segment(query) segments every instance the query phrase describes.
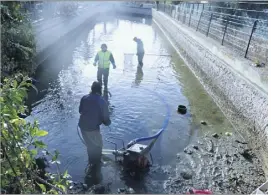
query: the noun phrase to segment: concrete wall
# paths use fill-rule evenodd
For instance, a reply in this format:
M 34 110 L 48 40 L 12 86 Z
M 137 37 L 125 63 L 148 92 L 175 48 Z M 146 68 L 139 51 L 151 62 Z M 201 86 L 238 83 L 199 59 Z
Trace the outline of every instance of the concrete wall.
M 102 4 L 98 4 L 91 7 L 87 7 L 86 9 L 82 9 L 77 15 L 69 18 L 63 18 L 59 17 L 48 21 L 41 22 L 32 26 L 34 27 L 37 50 L 36 62 L 38 66 L 53 53 L 60 49 L 63 42 L 69 41 L 69 36 L 72 41 L 72 36 L 76 35 L 77 32 L 83 27 L 91 22 L 95 22 L 98 18 L 98 17 L 109 10 L 111 5 L 107 3 L 107 6 L 102 6 Z
M 239 58 L 233 53 L 210 38 L 205 37 L 204 35 L 185 26 L 163 13 L 153 10 L 153 18 L 154 22 L 165 35 L 188 66 L 200 81 L 236 129 L 251 145 L 256 151 L 263 163 L 264 169 L 267 170 L 267 150 L 268 116 L 267 83 L 263 82 L 259 74 L 250 66 L 251 62 L 246 59 Z

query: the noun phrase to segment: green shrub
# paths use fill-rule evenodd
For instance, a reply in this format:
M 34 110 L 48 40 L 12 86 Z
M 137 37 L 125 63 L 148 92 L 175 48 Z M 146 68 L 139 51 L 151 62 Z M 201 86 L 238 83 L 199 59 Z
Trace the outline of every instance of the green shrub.
M 21 7 L 22 2 L 10 1 L 1 2 L 1 66 L 1 72 L 4 71 L 8 73 L 12 73 L 16 71 L 25 71 L 31 74 L 35 69 L 34 61 L 33 61 L 36 51 L 36 47 L 34 33 L 30 22 L 25 11 Z
M 65 193 L 71 181 L 69 180 L 70 176 L 68 175 L 67 171 L 63 174 L 61 174 L 58 167 L 60 163 L 58 159 L 59 154 L 56 150 L 52 155 L 46 148 L 48 147 L 39 138 L 48 134 L 48 132 L 40 129 L 37 121 L 31 124 L 17 115 L 20 114 L 25 113 L 26 109 L 24 105 L 24 100 L 27 96 L 27 89 L 34 86 L 29 81 L 29 77 L 25 77 L 21 74 L 17 74 L 14 78 L 5 78 L 0 90 L 1 94 L 0 98 L 1 114 L 1 189 L 6 191 L 6 193 L 61 193 L 59 192 Z M 52 166 L 57 166 L 58 173 L 56 174 L 45 172 L 46 166 L 40 166 L 41 163 L 45 165 L 46 161 L 43 159 L 48 159 Z

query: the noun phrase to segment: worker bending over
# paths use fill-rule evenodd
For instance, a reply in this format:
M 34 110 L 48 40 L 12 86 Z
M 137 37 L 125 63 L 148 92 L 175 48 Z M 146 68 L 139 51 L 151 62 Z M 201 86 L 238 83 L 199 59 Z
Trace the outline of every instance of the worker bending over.
M 103 148 L 102 137 L 100 131 L 100 125 L 103 124 L 109 126 L 111 122 L 109 115 L 109 111 L 107 102 L 101 97 L 102 92 L 102 88 L 99 82 L 94 81 L 91 87 L 91 93 L 87 95 L 83 96 L 80 102 L 79 111 L 80 115 L 79 124 L 80 129 L 87 148 L 89 163 L 91 170 L 95 172 L 95 176 L 99 171 L 101 166 L 102 146 Z
M 101 84 L 102 87 L 102 80 L 103 78 L 104 86 L 104 90 L 107 91 L 108 87 L 108 79 L 109 75 L 110 61 L 112 64 L 114 69 L 116 68 L 115 61 L 113 56 L 111 52 L 107 50 L 107 46 L 106 44 L 102 44 L 101 47 L 101 51 L 99 51 L 96 55 L 93 66 L 96 66 L 97 61 L 98 63 L 97 79 L 100 84 Z
M 138 63 L 140 67 L 143 67 L 143 62 L 144 52 L 145 54 L 144 50 L 144 46 L 142 40 L 136 37 L 135 36 L 133 40 L 137 43 L 137 51 Z

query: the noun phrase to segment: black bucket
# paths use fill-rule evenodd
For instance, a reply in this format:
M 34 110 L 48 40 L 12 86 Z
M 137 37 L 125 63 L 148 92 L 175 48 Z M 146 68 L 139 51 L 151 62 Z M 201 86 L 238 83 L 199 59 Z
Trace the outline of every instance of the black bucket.
M 178 113 L 182 114 L 186 114 L 187 112 L 187 108 L 185 106 L 181 105 L 179 105 L 178 108 Z

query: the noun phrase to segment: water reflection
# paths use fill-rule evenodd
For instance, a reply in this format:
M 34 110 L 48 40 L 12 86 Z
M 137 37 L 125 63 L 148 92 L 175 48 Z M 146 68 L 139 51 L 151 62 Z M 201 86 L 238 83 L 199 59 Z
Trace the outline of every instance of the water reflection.
M 106 90 L 105 91 L 104 89 L 103 94 L 102 96 L 107 103 L 109 108 L 109 112 L 111 116 L 112 115 L 114 110 L 114 105 L 110 104 L 109 97 L 112 97 L 112 95 L 110 91 Z
M 31 89 L 29 93 L 29 97 L 26 102 L 27 105 L 31 107 L 31 102 L 35 102 L 40 100 L 45 97 L 47 91 L 51 86 L 55 87 L 60 88 L 58 79 L 63 69 L 69 66 L 74 60 L 73 55 L 75 48 L 81 45 L 86 41 L 89 34 L 89 30 L 84 30 L 79 33 L 74 37 L 70 37 L 69 40 L 63 40 L 60 45 L 62 49 L 60 50 L 56 47 L 51 49 L 55 51 L 50 57 L 45 59 L 43 63 L 39 65 L 35 73 L 34 78 L 39 81 L 36 86 L 39 91 L 39 93 L 32 89 Z M 89 58 L 90 53 L 91 55 L 91 48 L 85 47 L 90 50 L 85 51 L 84 54 L 85 58 Z M 93 29 L 94 25 L 95 24 L 91 24 L 87 29 Z M 94 39 L 93 42 L 94 45 Z
M 103 33 L 106 34 L 107 34 L 106 22 L 104 22 L 103 25 Z
M 139 86 L 142 80 L 143 80 L 143 74 L 144 76 L 143 71 L 144 70 L 140 67 L 137 67 L 137 68 L 134 84 L 137 86 Z
M 147 25 L 152 25 L 152 18 L 148 17 L 135 17 L 132 15 L 119 15 L 116 17 L 120 20 L 127 20 L 133 23 L 135 23 Z

